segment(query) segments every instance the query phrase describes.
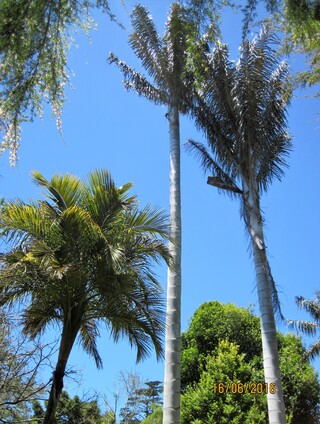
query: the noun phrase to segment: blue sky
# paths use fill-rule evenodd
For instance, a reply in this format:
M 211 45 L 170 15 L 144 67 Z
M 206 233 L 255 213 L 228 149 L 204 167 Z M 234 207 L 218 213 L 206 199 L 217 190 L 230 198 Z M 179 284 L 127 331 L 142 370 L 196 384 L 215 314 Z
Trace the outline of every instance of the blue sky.
M 126 93 L 122 84 L 122 77 L 117 67 L 108 65 L 107 57 L 110 50 L 132 66 L 141 71 L 140 65 L 127 44 L 128 33 L 110 22 L 108 18 L 96 11 L 95 15 L 99 31 L 91 33 L 91 44 L 82 33 L 75 36 L 77 47 L 71 49 L 69 66 L 75 74 L 72 79 L 73 89 L 67 89 L 68 101 L 65 106 L 63 117 L 63 137 L 59 136 L 48 109 L 41 123 L 37 118 L 34 123 L 24 125 L 18 165 L 10 169 L 6 153 L 0 161 L 0 184 L 1 196 L 12 199 L 18 197 L 26 200 L 42 196 L 38 188 L 31 183 L 30 174 L 32 170 L 40 170 L 48 179 L 55 173 L 69 172 L 83 178 L 94 168 L 108 168 L 119 186 L 128 181 L 134 181 L 133 193 L 137 193 L 142 204 L 151 203 L 168 210 L 169 202 L 169 151 L 166 109 L 154 105 L 133 93 Z M 320 166 L 320 142 L 319 99 L 306 98 L 310 92 L 300 91 L 295 93 L 288 115 L 289 128 L 293 137 L 294 149 L 289 159 L 289 167 L 282 182 L 275 181 L 261 201 L 266 220 L 265 231 L 272 270 L 279 289 L 283 311 L 286 317 L 293 319 L 309 319 L 295 307 L 294 299 L 297 294 L 311 299 L 319 286 L 320 203 L 319 196 Z M 183 282 L 182 309 L 182 329 L 187 329 L 189 319 L 200 304 L 211 299 L 246 307 L 257 304 L 253 266 L 248 250 L 248 242 L 239 213 L 239 204 L 222 195 L 206 183 L 206 178 L 194 159 L 183 152 L 182 156 Z M 81 370 L 82 377 L 80 390 L 70 381 L 66 381 L 66 387 L 80 394 L 90 391 L 110 392 L 120 370 L 136 370 L 149 380 L 163 380 L 163 363 L 157 363 L 154 356 L 135 367 L 135 352 L 124 342 L 115 345 L 111 342 L 107 331 L 102 331 L 98 345 L 104 362 L 104 370 L 97 371 L 92 360 L 76 347 L 71 356 L 69 365 Z M 227 13 L 223 25 L 223 38 L 230 44 L 231 58 L 236 59 L 241 37 L 240 16 Z M 142 0 L 153 16 L 161 33 L 170 1 Z M 190 121 L 184 118 L 181 123 L 181 138 L 183 144 L 188 138 L 201 139 Z M 127 12 L 119 1 L 113 1 L 113 10 L 122 22 L 129 27 Z M 160 282 L 166 286 L 166 270 L 164 266 L 158 270 Z M 291 59 L 292 69 L 301 69 L 302 58 Z M 135 2 L 131 0 L 126 2 L 129 10 Z M 314 365 L 319 369 L 319 358 Z

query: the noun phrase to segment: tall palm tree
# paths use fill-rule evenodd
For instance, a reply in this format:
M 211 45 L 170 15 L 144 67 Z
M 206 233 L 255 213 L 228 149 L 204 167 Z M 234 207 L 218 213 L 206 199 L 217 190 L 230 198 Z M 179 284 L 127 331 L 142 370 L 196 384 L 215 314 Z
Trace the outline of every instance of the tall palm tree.
M 3 208 L 0 220 L 1 229 L 11 243 L 12 248 L 1 256 L 0 305 L 21 303 L 23 309 L 22 318 L 24 332 L 32 337 L 42 334 L 49 324 L 56 323 L 62 328 L 57 362 L 53 374 L 50 395 L 43 424 L 53 423 L 56 406 L 62 391 L 65 372 L 70 353 L 77 338 L 86 353 L 92 356 L 98 368 L 103 366 L 96 344 L 100 324 L 106 324 L 115 342 L 125 336 L 137 350 L 137 362 L 148 355 L 153 345 L 158 358 L 163 355 L 161 340 L 163 335 L 165 314 L 161 288 L 153 272 L 153 263 L 163 259 L 170 264 L 170 256 L 166 243 L 168 238 L 166 217 L 163 212 L 149 206 L 139 210 L 134 196 L 128 194 L 131 183 L 117 188 L 106 169 L 89 174 L 87 184 L 72 175 L 54 176 L 49 182 L 38 172 L 33 173 L 33 180 L 44 189 L 45 200 L 27 204 L 19 200 L 6 204 Z
M 286 126 L 286 107 L 288 99 L 287 67 L 285 63 L 279 63 L 276 54 L 269 46 L 274 39 L 265 27 L 252 42 L 246 41 L 242 44 L 240 57 L 237 63 L 230 61 L 227 46 L 218 43 L 211 53 L 204 52 L 198 63 L 204 76 L 198 85 L 193 111 L 197 124 L 204 133 L 208 141 L 209 149 L 203 145 L 191 140 L 188 146 L 199 158 L 204 169 L 213 173 L 208 179 L 208 183 L 240 199 L 242 206 L 242 215 L 251 241 L 255 270 L 260 312 L 265 378 L 266 384 L 276 383 L 276 393 L 268 393 L 269 422 L 273 424 L 286 422 L 279 366 L 276 329 L 273 304 L 277 307 L 277 294 L 268 261 L 263 229 L 263 219 L 260 204 L 260 197 L 274 178 L 281 178 L 285 164 L 285 158 L 290 150 L 291 145 Z
M 298 307 L 304 310 L 310 314 L 314 321 L 289 321 L 289 325 L 306 334 L 311 336 L 315 336 L 317 332 L 320 328 L 320 291 L 316 291 L 315 295 L 315 299 L 309 300 L 301 296 L 297 296 L 295 300 Z M 320 338 L 312 344 L 307 352 L 308 357 L 312 358 L 313 360 L 316 356 L 320 356 Z
M 120 60 L 114 55 L 110 53 L 110 62 L 117 64 L 125 78 L 125 87 L 136 92 L 157 104 L 162 104 L 168 107 L 167 119 L 169 123 L 170 145 L 170 235 L 173 241 L 169 246 L 174 262 L 174 267 L 168 270 L 166 343 L 165 354 L 164 403 L 164 423 L 172 424 L 180 422 L 180 390 L 181 334 L 181 205 L 180 172 L 180 131 L 179 114 L 187 112 L 187 97 L 190 92 L 191 78 L 186 71 L 187 51 L 187 41 L 191 28 L 191 24 L 187 17 L 186 11 L 177 3 L 173 3 L 166 24 L 166 28 L 163 38 L 159 36 L 151 17 L 146 8 L 139 5 L 134 8 L 132 15 L 132 23 L 134 30 L 130 37 L 130 45 L 152 79 L 152 83 L 146 78 Z

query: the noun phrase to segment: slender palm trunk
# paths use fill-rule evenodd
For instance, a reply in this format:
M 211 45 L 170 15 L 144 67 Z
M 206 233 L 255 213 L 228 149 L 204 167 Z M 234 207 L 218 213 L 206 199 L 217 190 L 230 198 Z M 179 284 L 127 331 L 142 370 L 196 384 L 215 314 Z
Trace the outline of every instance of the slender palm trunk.
M 265 381 L 268 385 L 267 399 L 269 420 L 269 424 L 286 424 L 285 406 L 283 396 L 280 372 L 278 349 L 276 327 L 272 302 L 272 294 L 271 277 L 266 252 L 258 191 L 254 184 L 250 186 L 243 184 L 245 217 L 252 244 L 253 255 L 255 268 L 258 297 L 260 313 L 260 320 L 262 340 L 263 358 Z M 270 393 L 271 383 L 275 384 L 276 392 Z
M 42 424 L 52 424 L 53 422 L 57 404 L 63 388 L 63 380 L 68 359 L 75 340 L 77 333 L 76 331 L 71 332 L 69 325 L 64 325 L 59 349 L 59 353 L 57 362 L 56 367 L 53 373 L 52 383 L 48 402 L 44 419 Z
M 181 382 L 180 378 L 181 358 L 181 211 L 180 166 L 180 139 L 179 116 L 178 108 L 174 101 L 169 108 L 168 118 L 169 120 L 170 144 L 170 235 L 174 241 L 170 243 L 170 251 L 174 260 L 174 264 L 173 268 L 168 270 L 167 299 L 167 316 L 165 346 L 165 366 L 164 389 L 163 424 L 180 424 L 180 394 Z

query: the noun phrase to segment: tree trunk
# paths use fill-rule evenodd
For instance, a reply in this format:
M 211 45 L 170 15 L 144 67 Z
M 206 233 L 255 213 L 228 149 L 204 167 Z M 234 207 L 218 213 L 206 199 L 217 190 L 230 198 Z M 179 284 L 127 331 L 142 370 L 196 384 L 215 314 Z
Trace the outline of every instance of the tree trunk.
M 285 406 L 283 396 L 280 372 L 278 349 L 276 327 L 272 302 L 272 291 L 271 278 L 264 239 L 263 228 L 258 190 L 255 185 L 249 186 L 244 182 L 243 190 L 245 217 L 246 223 L 251 239 L 256 277 L 256 281 L 260 313 L 260 320 L 262 340 L 263 358 L 265 381 L 268 385 L 267 397 L 269 424 L 286 424 Z M 272 386 L 276 389 L 276 393 L 269 393 Z
M 163 424 L 180 424 L 180 394 L 181 382 L 180 378 L 181 358 L 181 216 L 180 171 L 180 139 L 179 116 L 178 108 L 174 100 L 169 107 L 168 117 L 169 121 L 170 143 L 170 235 L 174 241 L 169 246 L 174 262 L 173 268 L 168 270 L 167 299 L 167 315 L 165 345 L 165 365 L 164 388 Z
M 64 325 L 60 345 L 58 358 L 57 362 L 56 367 L 53 373 L 52 382 L 49 398 L 44 419 L 42 424 L 52 424 L 53 422 L 57 405 L 59 399 L 63 388 L 63 378 L 65 374 L 66 365 L 77 334 L 77 331 L 70 332 L 70 325 Z

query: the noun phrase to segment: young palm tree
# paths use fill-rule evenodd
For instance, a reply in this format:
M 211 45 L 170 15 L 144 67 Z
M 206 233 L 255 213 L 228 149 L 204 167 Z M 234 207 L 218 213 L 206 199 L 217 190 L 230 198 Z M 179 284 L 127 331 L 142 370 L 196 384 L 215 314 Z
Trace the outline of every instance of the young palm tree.
M 274 177 L 279 178 L 283 175 L 282 168 L 291 145 L 286 126 L 287 85 L 288 86 L 286 63 L 279 63 L 276 54 L 268 45 L 274 40 L 265 27 L 252 42 L 247 41 L 242 44 L 240 60 L 236 63 L 230 61 L 227 46 L 218 44 L 211 54 L 205 53 L 199 62 L 204 79 L 199 82 L 193 113 L 199 128 L 203 130 L 208 140 L 209 150 L 203 145 L 190 140 L 189 147 L 199 158 L 205 170 L 214 173 L 208 179 L 208 183 L 232 195 L 240 198 L 242 203 L 242 214 L 251 242 L 256 275 L 256 280 L 260 311 L 265 377 L 266 384 L 276 383 L 276 393 L 267 393 L 270 424 L 286 422 L 285 412 L 280 375 L 273 301 L 277 301 L 276 291 L 267 256 L 263 230 L 263 220 L 260 204 L 260 197 Z
M 170 264 L 170 255 L 165 243 L 168 238 L 166 218 L 164 213 L 149 206 L 139 211 L 134 196 L 127 195 L 131 184 L 117 188 L 108 171 L 95 171 L 89 175 L 88 182 L 84 183 L 72 175 L 54 176 L 49 183 L 38 171 L 33 174 L 33 180 L 45 190 L 45 200 L 27 204 L 19 200 L 7 204 L 3 208 L 0 220 L 1 228 L 13 247 L 1 256 L 0 305 L 21 303 L 23 309 L 22 320 L 25 333 L 33 337 L 43 333 L 49 324 L 57 323 L 61 329 L 61 337 L 57 363 L 53 373 L 51 390 L 43 424 L 53 423 L 56 406 L 63 387 L 63 380 L 69 356 L 77 338 L 85 351 L 93 357 L 98 368 L 102 367 L 102 360 L 97 349 L 96 340 L 99 335 L 99 325 L 105 323 L 116 343 L 121 337 L 127 337 L 131 345 L 137 347 L 137 361 L 144 358 L 154 346 L 158 359 L 163 354 L 161 342 L 163 334 L 165 313 L 160 286 L 153 272 L 152 265 L 162 259 Z
M 312 336 L 316 335 L 317 331 L 320 327 L 320 291 L 316 291 L 314 300 L 308 300 L 301 296 L 296 297 L 296 303 L 299 308 L 304 310 L 309 313 L 312 317 L 314 321 L 313 322 L 305 321 L 289 321 L 289 325 L 306 334 Z M 308 351 L 307 350 L 307 355 L 312 359 L 320 355 L 320 339 L 311 345 Z
M 145 8 L 139 5 L 134 8 L 132 15 L 132 23 L 134 30 L 130 37 L 130 43 L 132 48 L 153 81 L 152 83 L 116 57 L 110 53 L 110 63 L 116 63 L 124 75 L 126 88 L 134 91 L 157 104 L 162 104 L 168 106 L 168 114 L 170 141 L 170 234 L 173 241 L 169 246 L 174 262 L 174 267 L 168 270 L 166 343 L 165 356 L 164 401 L 164 423 L 172 424 L 180 422 L 180 373 L 181 329 L 181 212 L 180 175 L 180 134 L 179 113 L 186 113 L 187 97 L 190 92 L 191 79 L 185 70 L 187 55 L 187 38 L 190 33 L 191 25 L 187 17 L 186 12 L 178 3 L 174 3 L 171 7 L 163 39 L 158 34 L 152 19 Z

